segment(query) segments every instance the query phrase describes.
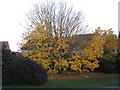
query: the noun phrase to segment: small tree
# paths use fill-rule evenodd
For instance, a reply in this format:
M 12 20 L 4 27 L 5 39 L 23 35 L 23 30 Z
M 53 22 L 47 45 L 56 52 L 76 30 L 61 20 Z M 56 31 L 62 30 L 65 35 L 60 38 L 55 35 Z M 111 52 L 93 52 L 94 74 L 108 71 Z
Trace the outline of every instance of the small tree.
M 83 51 L 84 52 L 79 53 L 75 53 L 75 55 L 73 55 L 73 61 L 69 62 L 73 65 L 71 65 L 71 69 L 74 70 L 82 72 L 86 71 L 90 72 L 88 71 L 93 71 L 94 69 L 99 67 L 99 60 L 98 62 L 97 58 L 101 58 L 103 53 L 104 53 L 103 48 L 103 46 L 105 42 L 103 38 L 101 38 L 102 36 L 102 31 L 101 33 L 99 29 L 96 29 L 96 32 L 94 33 L 91 41 L 89 41 L 86 47 Z
M 49 30 L 45 28 L 47 27 L 45 25 L 41 25 L 41 27 L 39 24 L 39 28 L 37 28 L 31 33 L 27 35 L 28 36 L 23 39 L 26 41 L 27 41 L 27 43 L 23 43 L 22 49 L 23 48 L 25 48 L 29 51 L 22 53 L 24 57 L 27 57 L 35 61 L 36 61 L 44 66 L 48 71 L 49 72 L 55 73 L 56 71 L 56 73 L 62 69 L 65 71 L 66 69 L 67 71 L 68 64 L 65 56 L 66 56 L 68 52 L 67 53 L 68 49 L 68 45 L 66 40 L 65 37 L 56 37 L 52 36 L 52 37 L 48 34 L 49 32 Z
M 102 33 L 102 38 L 103 38 L 105 42 L 103 46 L 104 54 L 103 52 L 103 56 L 104 57 L 100 58 L 100 67 L 98 69 L 99 71 L 107 73 L 111 73 L 116 72 L 116 68 L 117 64 L 116 59 L 118 57 L 116 57 L 118 53 L 117 54 L 118 46 L 118 40 L 116 35 L 114 34 L 113 33 L 112 29 L 105 30 L 101 30 L 99 27 L 99 29 Z

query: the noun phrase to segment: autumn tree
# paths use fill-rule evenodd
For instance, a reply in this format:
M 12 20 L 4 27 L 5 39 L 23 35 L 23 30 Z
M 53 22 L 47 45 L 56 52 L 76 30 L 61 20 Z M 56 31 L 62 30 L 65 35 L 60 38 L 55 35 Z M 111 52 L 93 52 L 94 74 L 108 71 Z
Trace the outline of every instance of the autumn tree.
M 113 33 L 112 29 L 111 29 L 104 31 L 103 37 L 105 40 L 106 41 L 104 47 L 104 54 L 108 56 L 108 54 L 112 53 L 112 54 L 116 52 L 117 52 L 117 47 L 118 49 L 117 45 L 118 41 L 117 43 L 117 36 L 114 34 Z M 110 55 L 109 54 L 109 56 L 110 56 Z
M 37 28 L 31 33 L 25 34 L 25 38 L 22 39 L 26 42 L 24 43 L 23 43 L 22 47 L 23 49 L 27 49 L 27 51 L 26 52 L 22 52 L 22 55 L 25 57 L 27 57 L 35 61 L 36 61 L 44 66 L 48 72 L 53 73 L 58 73 L 61 69 L 65 71 L 66 70 L 67 70 L 68 65 L 66 56 L 68 52 L 68 45 L 66 40 L 65 37 L 59 37 L 55 38 L 55 36 L 52 36 L 52 38 L 49 34 L 49 30 L 48 30 L 45 25 L 39 25 L 39 28 Z
M 114 52 L 117 48 L 112 46 L 112 42 L 110 41 L 114 36 L 115 35 L 111 35 L 112 31 L 105 31 L 98 28 L 96 30 L 93 34 L 91 39 L 88 41 L 82 41 L 81 39 L 77 40 L 76 36 L 79 35 L 83 36 L 81 35 L 86 31 L 86 27 L 87 26 L 83 25 L 83 17 L 81 12 L 74 12 L 72 8 L 68 8 L 63 2 L 59 2 L 58 4 L 54 2 L 49 2 L 45 3 L 34 5 L 34 8 L 27 14 L 28 22 L 28 28 L 27 26 L 28 31 L 23 34 L 23 43 L 21 44 L 21 48 L 27 51 L 24 52 L 23 50 L 22 55 L 25 57 L 27 57 L 43 65 L 48 72 L 51 73 L 60 73 L 60 71 L 73 71 L 82 72 L 80 73 L 87 71 L 94 71 L 94 69 L 99 67 L 99 62 L 98 58 L 102 58 L 110 52 Z M 74 45 L 77 48 L 78 52 L 73 52 Z M 116 46 L 116 40 L 113 39 L 113 40 Z M 76 41 L 77 41 L 78 45 L 75 45 Z M 71 43 L 71 40 L 73 40 L 73 43 Z
M 113 34 L 113 33 L 112 29 L 104 30 L 103 30 L 99 27 L 98 29 L 100 34 L 100 31 L 102 33 L 101 38 L 103 38 L 105 42 L 103 46 L 104 53 L 103 54 L 103 58 L 108 59 L 106 58 L 110 59 L 112 57 L 113 57 L 117 55 L 118 45 L 118 40 L 117 35 Z
M 50 2 L 46 1 L 48 2 L 44 2 L 40 4 L 40 3 L 34 5 L 32 9 L 26 14 L 27 18 L 26 23 L 27 21 L 27 24 L 26 29 L 30 32 L 32 33 L 36 28 L 39 28 L 39 25 L 44 24 L 48 30 L 49 31 L 48 33 L 50 37 L 53 37 L 54 36 L 55 38 L 60 37 L 58 38 L 63 37 L 68 37 L 68 42 L 72 42 L 71 41 L 70 37 L 76 35 L 85 33 L 88 29 L 88 25 L 84 25 L 84 17 L 83 12 L 79 11 L 79 12 L 74 11 L 72 7 L 68 7 L 66 3 L 66 2 L 61 1 L 57 2 L 54 1 Z M 72 49 L 69 49 L 69 52 L 72 52 Z M 81 43 L 81 44 L 84 43 L 83 39 Z M 71 48 L 71 45 L 72 44 L 68 43 L 70 46 Z
M 94 71 L 94 69 L 99 67 L 99 62 L 97 58 L 102 58 L 102 54 L 104 53 L 103 48 L 104 43 L 105 43 L 104 39 L 100 38 L 102 37 L 102 32 L 99 31 L 101 30 L 96 29 L 96 30 L 93 35 L 91 40 L 87 42 L 87 45 L 82 52 L 77 52 L 73 55 L 72 59 L 73 57 L 73 61 L 70 61 L 71 65 L 71 69 L 74 70 L 81 72 L 85 72 L 85 71 L 89 72 L 90 71 Z
M 49 29 L 46 28 L 46 25 L 39 25 L 39 28 L 36 28 L 32 33 L 30 32 L 25 33 L 24 36 L 26 36 L 22 39 L 25 41 L 22 46 L 22 48 L 26 48 L 27 50 L 26 52 L 22 52 L 22 55 L 25 57 L 27 57 L 35 61 L 36 61 L 44 66 L 49 73 L 58 73 L 61 71 L 73 71 L 82 72 L 80 73 L 87 71 L 92 71 L 99 66 L 99 61 L 96 59 L 102 57 L 103 49 L 103 45 L 104 41 L 101 37 L 101 33 L 100 33 L 97 31 L 95 32 L 93 37 L 91 41 L 88 42 L 87 47 L 82 51 L 84 52 L 76 52 L 69 54 L 69 48 L 68 39 L 65 37 L 57 37 L 57 38 L 54 36 L 51 37 L 49 33 Z
M 102 37 L 104 41 L 103 48 L 104 54 L 103 52 L 102 58 L 99 58 L 100 64 L 99 62 L 100 66 L 97 70 L 98 70 L 98 71 L 107 73 L 116 72 L 117 61 L 116 60 L 117 57 L 116 57 L 118 53 L 117 54 L 118 46 L 118 39 L 116 35 L 114 34 L 113 33 L 112 29 L 104 30 L 103 30 L 100 28 L 98 28 L 100 33 L 101 32 L 102 32 L 101 39 Z
M 26 14 L 27 18 L 27 21 L 26 21 L 28 25 L 27 24 L 27 29 L 30 31 L 34 31 L 34 30 L 38 25 L 39 24 L 43 24 L 47 23 L 48 25 L 49 26 L 45 27 L 49 29 L 49 34 L 54 35 L 56 37 L 60 37 L 58 36 L 63 37 L 64 35 L 64 37 L 78 34 L 83 33 L 85 33 L 87 29 L 87 25 L 84 25 L 84 17 L 82 12 L 81 11 L 79 12 L 75 12 L 72 7 L 68 7 L 66 3 L 61 1 L 60 2 L 56 2 L 52 1 L 54 2 L 45 2 L 44 4 L 44 2 L 40 4 L 40 3 L 34 5 L 32 9 L 27 13 L 29 14 Z
M 103 70 L 109 72 L 107 71 L 111 72 L 115 72 L 115 71 L 117 64 L 116 59 L 118 47 L 118 40 L 116 35 L 114 34 L 113 33 L 112 29 L 104 30 L 102 30 L 99 26 L 94 33 L 93 32 L 92 39 L 90 40 L 86 43 L 86 47 L 84 48 L 82 52 L 75 52 L 75 55 L 73 55 L 73 61 L 70 61 L 71 65 L 71 69 L 74 70 L 82 72 L 87 71 L 95 71 L 93 70 L 99 67 L 101 68 L 101 72 Z M 80 48 L 79 51 L 81 50 Z
M 86 30 L 87 26 L 83 25 L 84 18 L 82 12 L 74 12 L 72 8 L 68 8 L 65 2 L 57 2 L 59 3 L 53 2 L 48 2 L 46 3 L 38 4 L 34 5 L 34 6 L 27 15 L 28 20 L 27 25 L 28 26 L 27 29 L 28 30 L 23 36 L 23 41 L 24 41 L 21 46 L 22 50 L 23 48 L 27 50 L 26 52 L 23 52 L 23 56 L 27 57 L 33 60 L 38 61 L 38 63 L 42 63 L 45 68 L 50 72 L 57 72 L 60 70 L 67 70 L 68 66 L 68 58 L 70 58 L 71 57 L 69 48 L 69 43 L 68 45 L 69 38 L 66 38 L 77 34 L 84 33 Z

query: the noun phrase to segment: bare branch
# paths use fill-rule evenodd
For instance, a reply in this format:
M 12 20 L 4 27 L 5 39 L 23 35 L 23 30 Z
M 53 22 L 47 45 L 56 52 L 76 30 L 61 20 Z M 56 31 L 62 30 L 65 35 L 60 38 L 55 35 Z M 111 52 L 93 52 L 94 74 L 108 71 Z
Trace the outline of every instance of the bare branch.
M 61 36 L 70 36 L 83 33 L 84 32 L 85 32 L 86 27 L 87 26 L 83 25 L 84 17 L 82 13 L 83 12 L 74 12 L 72 8 L 68 8 L 66 3 L 62 2 L 57 3 L 53 2 L 46 2 L 48 3 L 37 4 L 33 6 L 34 9 L 29 11 L 29 14 L 28 12 L 27 17 L 30 22 L 32 26 L 32 28 L 29 28 L 34 30 L 37 25 L 39 24 L 43 24 L 47 23 L 49 27 L 49 32 L 56 37 Z

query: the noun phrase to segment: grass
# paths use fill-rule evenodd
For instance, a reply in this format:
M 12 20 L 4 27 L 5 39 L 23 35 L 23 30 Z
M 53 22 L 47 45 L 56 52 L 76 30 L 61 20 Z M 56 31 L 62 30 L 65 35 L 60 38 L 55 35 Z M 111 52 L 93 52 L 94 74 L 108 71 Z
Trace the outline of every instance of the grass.
M 111 86 L 118 86 L 118 75 L 116 74 L 106 74 L 101 77 L 96 77 L 98 76 L 94 77 L 85 79 L 86 78 L 81 79 L 77 79 L 65 80 L 49 80 L 46 84 L 37 86 L 16 86 L 13 88 L 99 88 Z M 11 88 L 9 87 L 4 87 L 7 88 Z

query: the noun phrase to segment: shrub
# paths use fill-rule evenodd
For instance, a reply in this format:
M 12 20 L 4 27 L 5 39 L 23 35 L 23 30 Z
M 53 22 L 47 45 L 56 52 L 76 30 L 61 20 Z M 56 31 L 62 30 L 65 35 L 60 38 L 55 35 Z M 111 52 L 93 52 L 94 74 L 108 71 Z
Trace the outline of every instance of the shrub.
M 99 59 L 100 63 L 99 64 L 100 66 L 99 67 L 95 69 L 95 72 L 110 73 L 117 73 L 118 70 L 116 68 L 117 66 L 116 57 L 111 57 L 113 58 L 109 58 L 109 60 Z
M 27 58 L 22 58 L 14 56 L 12 57 L 10 53 L 10 52 L 6 54 L 5 54 L 6 52 L 7 51 L 3 52 L 3 60 L 2 77 L 3 81 L 2 84 L 5 85 L 39 85 L 43 84 L 47 82 L 47 71 L 41 66 L 43 65 L 38 64 L 38 63 Z

